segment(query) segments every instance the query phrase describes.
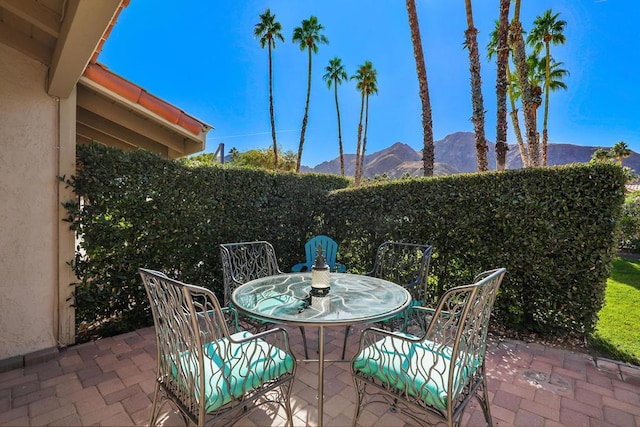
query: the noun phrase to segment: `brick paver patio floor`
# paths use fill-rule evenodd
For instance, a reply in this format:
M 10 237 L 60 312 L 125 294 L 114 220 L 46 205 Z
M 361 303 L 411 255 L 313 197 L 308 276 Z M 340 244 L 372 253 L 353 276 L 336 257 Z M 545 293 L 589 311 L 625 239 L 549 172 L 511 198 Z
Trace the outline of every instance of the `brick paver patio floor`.
M 61 351 L 55 359 L 21 369 L 0 373 L 0 426 L 39 426 L 48 425 L 71 426 L 118 426 L 147 425 L 149 418 L 153 391 L 156 353 L 153 328 L 145 328 L 130 333 L 70 347 Z M 640 368 L 601 359 L 595 360 L 587 354 L 568 351 L 520 341 L 508 340 L 490 343 L 487 357 L 488 385 L 493 421 L 496 426 L 640 426 Z M 347 362 L 330 362 L 325 367 L 325 399 L 324 424 L 330 426 L 351 426 L 355 397 Z M 292 395 L 295 426 L 316 425 L 317 362 L 299 362 Z M 365 412 L 360 419 L 362 426 L 405 426 L 407 422 L 383 406 Z M 272 414 L 267 410 L 259 409 L 240 421 L 237 426 L 286 425 L 282 414 Z M 327 358 L 336 359 L 340 354 L 344 328 L 327 328 Z M 483 415 L 473 400 L 464 415 L 463 425 L 485 425 Z M 168 405 L 161 419 L 163 425 L 184 425 L 181 418 Z M 288 328 L 294 352 L 304 355 L 300 334 L 297 328 Z M 351 329 L 349 355 L 356 351 L 358 330 Z M 311 352 L 317 343 L 311 330 L 306 333 Z

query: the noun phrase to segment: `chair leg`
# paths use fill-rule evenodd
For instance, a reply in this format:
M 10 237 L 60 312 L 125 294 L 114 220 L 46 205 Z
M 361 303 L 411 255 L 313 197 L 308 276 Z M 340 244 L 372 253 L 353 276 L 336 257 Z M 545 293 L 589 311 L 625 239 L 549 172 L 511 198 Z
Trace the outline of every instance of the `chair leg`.
M 160 384 L 156 380 L 155 384 L 153 400 L 151 411 L 151 415 L 150 419 L 149 424 L 150 427 L 154 427 L 156 425 L 157 421 L 158 414 L 157 412 L 158 408 L 157 405 L 158 401 Z
M 343 344 L 342 356 L 341 359 L 343 360 L 345 359 L 345 355 L 347 342 L 348 336 L 350 329 L 350 325 L 347 325 L 345 328 L 345 332 Z
M 284 384 L 280 386 L 280 393 L 283 398 L 284 402 L 285 411 L 287 414 L 287 424 L 289 427 L 293 427 L 293 415 L 290 401 L 290 397 L 293 379 L 293 378 L 287 382 L 289 383 Z
M 490 410 L 490 406 L 487 388 L 486 377 L 485 377 L 481 386 L 482 390 L 482 398 L 476 391 L 476 397 L 479 402 L 481 407 L 483 411 L 484 416 L 488 426 L 491 427 L 493 426 Z
M 301 326 L 299 327 L 301 332 L 304 348 L 305 355 L 305 359 L 309 359 L 307 345 L 305 330 L 303 326 Z
M 354 389 L 356 394 L 355 409 L 354 415 L 352 421 L 352 427 L 356 427 L 360 414 L 361 414 L 364 396 L 363 395 L 364 390 L 360 386 L 359 381 L 353 376 Z

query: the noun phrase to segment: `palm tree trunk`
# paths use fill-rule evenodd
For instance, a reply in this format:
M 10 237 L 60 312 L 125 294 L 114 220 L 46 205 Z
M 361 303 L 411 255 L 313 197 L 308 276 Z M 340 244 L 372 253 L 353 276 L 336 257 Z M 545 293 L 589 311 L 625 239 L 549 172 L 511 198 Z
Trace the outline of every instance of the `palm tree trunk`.
M 528 157 L 522 136 L 522 134 L 519 123 L 518 114 L 518 110 L 514 107 L 510 113 L 511 118 L 514 126 L 514 132 L 516 136 L 518 143 L 519 151 L 523 165 L 526 168 L 530 166 L 528 162 Z
M 302 126 L 297 159 L 296 172 L 300 171 L 302 153 L 303 149 L 305 135 L 308 118 L 308 113 L 310 97 L 311 85 L 312 58 L 312 51 L 310 46 L 308 49 L 308 84 L 306 97 L 305 110 L 303 118 Z
M 278 169 L 278 161 L 277 144 L 275 127 L 275 123 L 273 101 L 273 90 L 272 67 L 272 49 L 271 42 L 269 42 L 268 49 L 269 73 L 269 93 L 270 111 L 270 115 L 272 135 L 273 144 L 274 160 L 274 169 Z
M 358 127 L 357 142 L 355 162 L 355 171 L 354 175 L 355 181 L 355 186 L 358 187 L 360 183 L 359 178 L 359 170 L 361 145 L 362 127 L 362 123 L 364 108 L 364 91 L 361 98 L 361 105 L 359 121 Z
M 512 88 L 511 83 L 508 88 L 508 93 L 510 102 L 511 110 L 510 115 L 514 127 L 514 131 L 518 145 L 521 158 L 524 168 L 529 167 L 528 157 L 524 143 L 518 117 L 518 110 L 515 104 L 515 95 Z M 506 71 L 508 80 L 511 81 L 511 75 L 508 63 L 507 65 Z
M 338 81 L 337 77 L 334 81 L 334 94 L 336 106 L 338 126 L 339 151 L 340 162 L 341 176 L 345 177 L 344 162 L 343 147 L 341 133 L 341 122 L 339 106 L 338 99 Z
M 509 85 L 507 71 L 509 56 L 509 52 L 507 43 L 508 29 L 508 19 L 510 4 L 510 0 L 500 0 L 500 9 L 498 35 L 497 56 L 497 75 L 496 79 L 497 99 L 496 141 L 495 145 L 496 159 L 496 169 L 500 171 L 506 169 L 506 153 L 508 149 L 507 140 L 507 132 L 508 128 L 507 115 L 507 92 Z
M 548 135 L 547 126 L 549 105 L 550 85 L 550 61 L 551 57 L 550 52 L 550 46 L 549 41 L 545 40 L 546 58 L 545 85 L 545 104 L 544 109 L 543 128 L 542 151 L 542 165 L 545 166 L 547 165 L 547 157 Z
M 528 164 L 531 166 L 539 166 L 540 161 L 540 157 L 535 116 L 535 97 L 532 93 L 528 76 L 528 66 L 526 59 L 524 40 L 522 36 L 522 24 L 514 18 L 510 26 L 509 37 L 509 42 L 514 58 L 514 62 L 516 66 L 521 93 L 527 140 L 528 152 Z M 516 1 L 516 5 L 519 5 L 519 1 Z
M 471 0 L 465 0 L 468 29 L 465 32 L 466 41 L 469 54 L 471 81 L 472 107 L 472 121 L 474 125 L 478 172 L 484 172 L 488 170 L 487 153 L 487 146 L 484 126 L 485 122 L 483 100 L 481 88 L 480 60 L 477 41 L 477 30 L 474 26 L 473 22 Z
M 423 147 L 423 176 L 433 176 L 434 168 L 434 148 L 432 118 L 426 68 L 425 64 L 417 14 L 415 0 L 406 0 L 406 5 L 408 13 L 412 42 L 414 50 L 414 56 L 416 63 L 416 69 L 418 77 L 420 96 L 422 107 Z
M 518 143 L 523 164 L 523 167 L 530 167 L 529 156 L 525 148 L 518 117 L 518 111 L 515 106 L 515 97 L 511 83 L 509 89 L 509 95 L 511 103 L 512 112 L 511 113 L 511 117 L 514 124 L 514 130 Z M 515 4 L 513 22 L 519 22 L 520 6 L 522 0 L 515 0 Z M 509 47 L 513 56 L 515 56 L 514 47 L 514 43 L 512 43 L 512 37 L 516 37 L 511 34 L 511 25 L 509 29 L 508 41 Z M 512 80 L 510 74 L 509 67 L 507 64 L 507 71 L 510 83 Z M 520 32 L 522 29 L 520 24 L 520 26 Z
M 366 94 L 365 109 L 365 121 L 363 137 L 362 150 L 360 158 L 360 169 L 359 167 L 360 178 L 359 183 L 362 178 L 364 169 L 364 163 L 366 148 L 367 139 L 368 121 L 368 112 L 369 106 L 368 102 L 369 100 L 369 94 Z

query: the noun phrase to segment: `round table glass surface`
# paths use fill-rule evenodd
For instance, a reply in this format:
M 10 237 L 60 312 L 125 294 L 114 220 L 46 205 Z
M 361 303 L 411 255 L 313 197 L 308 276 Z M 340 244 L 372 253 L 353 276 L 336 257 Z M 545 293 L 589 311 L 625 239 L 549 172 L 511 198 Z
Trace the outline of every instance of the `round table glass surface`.
M 237 288 L 232 295 L 233 305 L 243 313 L 271 322 L 303 325 L 328 324 L 344 325 L 371 322 L 388 318 L 404 311 L 410 305 L 411 297 L 408 291 L 395 283 L 373 277 L 342 273 L 331 273 L 330 290 L 326 296 L 318 297 L 310 297 L 311 283 L 311 273 L 287 273 L 282 275 L 270 276 L 250 281 Z

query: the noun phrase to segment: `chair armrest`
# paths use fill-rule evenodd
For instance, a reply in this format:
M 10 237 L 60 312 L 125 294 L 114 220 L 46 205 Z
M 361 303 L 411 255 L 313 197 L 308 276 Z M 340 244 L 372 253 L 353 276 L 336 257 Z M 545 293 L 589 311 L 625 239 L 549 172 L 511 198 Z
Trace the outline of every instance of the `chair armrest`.
M 351 360 L 352 367 L 355 361 L 362 353 L 366 349 L 381 340 L 388 337 L 411 343 L 416 343 L 420 342 L 420 338 L 412 335 L 389 331 L 375 327 L 368 327 L 361 332 L 359 346 Z
M 225 318 L 228 323 L 232 323 L 234 327 L 234 332 L 235 332 L 239 331 L 238 314 L 235 308 L 228 306 L 230 307 L 223 307 L 221 308 L 222 312 L 225 317 Z
M 247 337 L 239 339 L 231 339 L 232 342 L 238 343 L 242 343 L 257 339 L 263 339 L 268 336 L 273 335 L 281 334 L 288 339 L 288 332 L 284 329 L 280 327 L 274 327 L 274 328 L 263 331 L 256 334 L 252 334 Z
M 292 272 L 298 272 L 307 271 L 307 264 L 305 263 L 297 263 L 299 264 L 295 264 L 291 269 Z
M 295 361 L 295 358 L 291 349 L 289 337 L 287 330 L 279 327 L 277 327 L 255 334 L 253 334 L 245 338 L 235 339 L 231 338 L 230 341 L 234 343 L 241 344 L 258 340 L 263 340 L 291 355 Z
M 361 350 L 367 345 L 364 343 L 369 343 L 374 342 L 382 338 L 378 337 L 391 336 L 397 335 L 393 332 L 377 327 L 367 327 L 361 332 L 360 339 L 360 347 L 356 353 L 356 355 L 361 352 Z
M 411 342 L 419 342 L 420 338 L 410 334 L 398 332 L 390 331 L 376 327 L 368 327 L 362 331 L 360 338 L 360 347 L 356 354 L 359 354 L 362 349 L 371 344 L 385 337 L 390 337 L 397 338 L 404 341 Z
M 416 311 L 419 312 L 423 312 L 429 315 L 433 315 L 435 313 L 435 309 L 427 307 L 421 306 L 412 306 L 411 309 Z

